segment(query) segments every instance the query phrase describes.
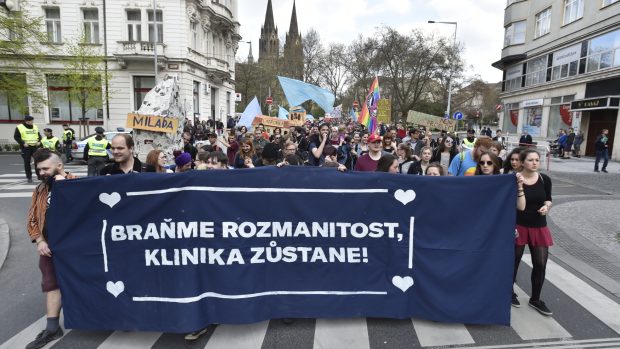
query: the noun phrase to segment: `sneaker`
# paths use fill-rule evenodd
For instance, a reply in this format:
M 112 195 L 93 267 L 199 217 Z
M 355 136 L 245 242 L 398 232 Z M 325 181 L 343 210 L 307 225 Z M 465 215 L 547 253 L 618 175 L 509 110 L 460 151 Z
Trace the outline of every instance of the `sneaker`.
M 195 331 L 184 336 L 185 340 L 189 341 L 193 341 L 196 340 L 206 333 L 208 329 L 208 327 L 205 327 L 205 328 Z
M 26 349 L 36 349 L 41 348 L 45 346 L 49 343 L 57 339 L 61 338 L 64 334 L 62 328 L 59 327 L 55 332 L 51 332 L 44 330 L 38 334 L 34 341 L 30 342 L 26 347 Z
M 601 170 L 603 173 L 607 173 L 609 172 L 605 169 Z
M 553 315 L 553 314 L 549 308 L 547 307 L 543 301 L 534 301 L 530 299 L 529 304 L 529 305 L 540 313 L 544 315 L 549 316 Z
M 521 306 L 521 305 L 516 294 L 517 293 L 512 293 L 512 301 L 511 303 L 513 307 L 518 308 Z

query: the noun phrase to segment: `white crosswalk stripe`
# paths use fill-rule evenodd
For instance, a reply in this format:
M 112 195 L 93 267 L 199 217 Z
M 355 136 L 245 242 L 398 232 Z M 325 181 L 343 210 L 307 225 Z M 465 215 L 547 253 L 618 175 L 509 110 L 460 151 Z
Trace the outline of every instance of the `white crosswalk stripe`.
M 32 192 L 39 182 L 33 172 L 33 183 L 28 183 L 24 172 L 23 170 L 18 173 L 0 174 L 0 199 L 5 198 L 29 198 L 32 196 Z M 74 165 L 65 166 L 65 170 L 79 177 L 87 177 L 86 166 Z
M 502 326 L 472 326 L 460 324 L 446 324 L 416 319 L 411 319 L 412 332 L 416 338 L 411 338 L 412 343 L 417 340 L 423 348 L 447 347 L 454 348 L 500 349 L 511 348 L 519 349 L 542 348 L 546 349 L 593 348 L 620 348 L 620 305 L 561 266 L 549 259 L 547 270 L 547 281 L 557 287 L 572 307 L 585 309 L 592 316 L 600 321 L 597 326 L 606 328 L 607 338 L 584 339 L 584 334 L 571 334 L 559 321 L 565 324 L 567 319 L 542 316 L 526 304 L 530 297 L 516 284 L 514 289 L 522 304 L 522 308 L 511 308 L 511 322 L 510 331 L 516 335 L 511 343 L 500 343 L 493 345 L 477 344 L 476 340 L 480 338 L 480 330 L 492 332 Z M 313 340 L 303 346 L 318 349 L 354 348 L 359 349 L 374 349 L 382 346 L 372 342 L 373 335 L 366 318 L 352 319 L 316 319 Z M 206 349 L 258 349 L 262 347 L 267 337 L 278 336 L 273 332 L 279 326 L 269 326 L 269 320 L 257 323 L 246 325 L 220 325 L 214 328 L 204 347 Z M 97 348 L 152 348 L 161 337 L 162 333 L 116 331 L 106 338 L 101 338 Z M 39 319 L 0 346 L 0 349 L 22 348 L 33 339 L 45 326 L 45 317 Z M 79 343 L 74 343 L 66 336 L 59 340 L 65 347 L 79 347 Z M 182 338 L 176 338 L 179 342 L 178 347 L 185 347 Z M 526 264 L 532 264 L 527 257 L 523 259 Z M 580 318 L 569 319 L 579 324 Z M 593 326 L 593 322 L 586 325 Z M 515 342 L 519 338 L 522 342 Z
M 45 328 L 46 324 L 46 317 L 42 317 L 35 322 L 1 345 L 0 344 L 0 349 L 4 349 L 25 348 L 28 343 L 32 342 L 39 333 Z M 61 311 L 60 321 L 60 325 L 64 328 L 64 317 Z M 64 338 L 61 338 L 49 343 L 46 347 L 48 348 L 52 346 L 57 342 Z M 64 331 L 65 336 L 72 331 L 69 329 Z

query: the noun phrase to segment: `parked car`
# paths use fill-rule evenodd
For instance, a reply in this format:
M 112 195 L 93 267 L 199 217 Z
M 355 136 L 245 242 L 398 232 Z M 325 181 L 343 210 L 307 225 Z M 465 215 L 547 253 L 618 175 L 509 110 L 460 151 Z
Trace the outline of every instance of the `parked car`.
M 89 139 L 95 136 L 97 134 L 91 134 L 79 140 L 74 140 L 72 144 L 72 148 L 71 153 L 74 160 L 82 161 L 83 159 L 84 149 Z M 108 131 L 104 132 L 104 136 L 110 141 L 118 134 L 125 133 L 127 134 L 131 133 L 122 129 L 114 131 Z M 108 158 L 112 158 L 111 150 L 108 150 Z

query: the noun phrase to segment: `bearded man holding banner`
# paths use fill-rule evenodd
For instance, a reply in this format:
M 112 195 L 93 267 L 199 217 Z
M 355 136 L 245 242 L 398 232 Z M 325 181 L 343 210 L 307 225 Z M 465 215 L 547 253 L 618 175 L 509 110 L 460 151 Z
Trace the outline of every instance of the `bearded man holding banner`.
M 63 331 L 59 323 L 59 319 L 61 304 L 61 295 L 56 278 L 55 270 L 52 258 L 52 253 L 47 242 L 47 233 L 46 216 L 53 184 L 56 181 L 75 178 L 75 176 L 65 171 L 62 159 L 57 153 L 45 148 L 36 151 L 33 155 L 36 166 L 36 170 L 42 179 L 41 183 L 36 187 L 33 193 L 31 206 L 28 213 L 27 230 L 31 241 L 36 244 L 37 251 L 39 255 L 39 265 L 42 275 L 42 290 L 46 295 L 47 323 L 46 328 L 38 334 L 34 341 L 27 345 L 25 349 L 35 349 L 40 348 L 63 336 Z

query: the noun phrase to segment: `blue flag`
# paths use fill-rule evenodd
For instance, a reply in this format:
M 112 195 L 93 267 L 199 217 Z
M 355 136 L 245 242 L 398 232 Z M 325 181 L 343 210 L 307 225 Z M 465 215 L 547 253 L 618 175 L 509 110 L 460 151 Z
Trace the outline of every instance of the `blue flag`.
M 510 320 L 516 200 L 516 183 L 514 175 L 466 177 L 433 177 L 354 172 L 344 174 L 328 168 L 264 167 L 251 170 L 199 171 L 166 175 L 148 173 L 84 178 L 55 182 L 48 214 L 48 234 L 62 297 L 66 327 L 79 329 L 190 332 L 211 323 L 232 324 L 249 323 L 278 318 L 325 318 L 376 317 L 402 319 L 414 317 L 452 323 L 509 325 Z
M 296 106 L 300 105 L 306 101 L 311 100 L 318 104 L 325 112 L 329 112 L 333 110 L 333 105 L 335 101 L 335 97 L 333 93 L 320 87 L 297 80 L 284 77 L 278 76 L 279 81 L 287 99 L 287 100 L 291 106 Z
M 253 100 L 247 105 L 238 122 L 237 121 L 237 126 L 245 126 L 249 131 L 252 127 L 252 122 L 256 116 L 263 115 L 256 95 Z
M 279 110 L 278 117 L 280 119 L 288 120 L 288 118 L 289 112 L 285 109 L 283 107 L 279 106 Z

